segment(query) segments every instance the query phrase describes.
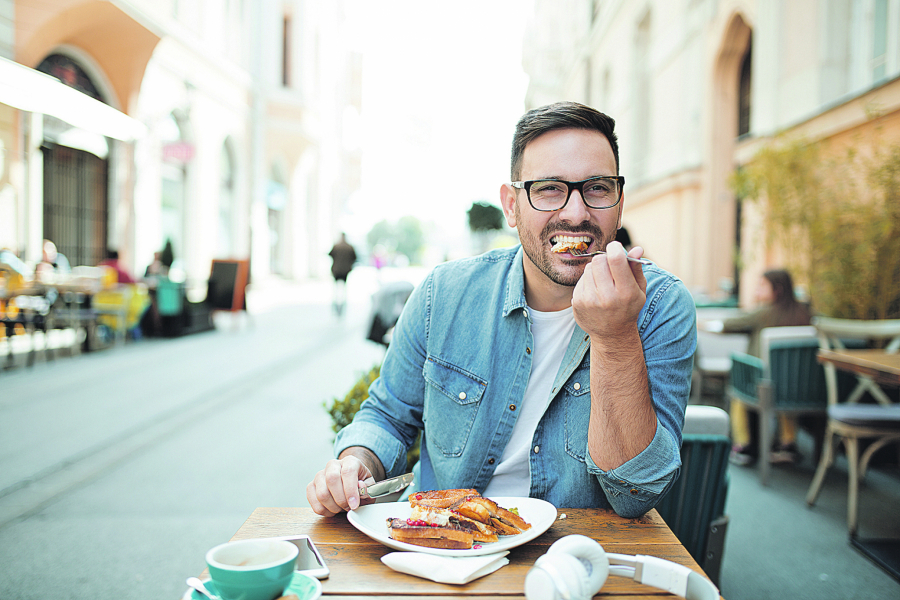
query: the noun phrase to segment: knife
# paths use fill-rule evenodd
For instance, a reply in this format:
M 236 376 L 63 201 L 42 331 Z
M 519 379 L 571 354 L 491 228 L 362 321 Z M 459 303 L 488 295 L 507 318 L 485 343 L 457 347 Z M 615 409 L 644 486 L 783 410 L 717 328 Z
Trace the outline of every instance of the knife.
M 367 486 L 361 482 L 359 484 L 359 492 L 361 497 L 365 497 L 376 498 L 400 491 L 407 487 L 413 481 L 414 473 L 408 473 L 397 477 L 391 478 L 374 483 Z

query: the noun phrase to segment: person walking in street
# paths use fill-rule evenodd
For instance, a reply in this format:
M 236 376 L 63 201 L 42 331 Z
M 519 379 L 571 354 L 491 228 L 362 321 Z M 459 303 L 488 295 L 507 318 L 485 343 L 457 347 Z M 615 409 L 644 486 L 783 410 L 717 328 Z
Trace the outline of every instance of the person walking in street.
M 346 303 L 346 281 L 349 274 L 352 270 L 357 259 L 355 249 L 347 242 L 345 233 L 341 233 L 340 238 L 330 250 L 329 255 L 332 259 L 332 273 L 335 283 L 334 288 L 333 307 L 335 312 L 338 316 L 342 316 Z
M 538 497 L 558 506 L 611 508 L 624 517 L 636 517 L 653 508 L 675 480 L 679 471 L 681 435 L 696 343 L 696 314 L 692 297 L 682 282 L 657 266 L 632 262 L 644 252 L 636 246 L 628 253 L 615 239 L 625 200 L 613 119 L 590 107 L 568 101 L 528 111 L 516 125 L 511 160 L 512 182 L 501 185 L 500 200 L 508 225 L 517 229 L 522 244 L 437 266 L 411 295 L 397 324 L 378 379 L 370 386 L 369 397 L 350 425 L 338 432 L 334 458 L 307 485 L 307 498 L 315 513 L 330 516 L 360 506 L 358 483 L 403 474 L 409 449 L 422 431 L 421 457 L 414 471 L 417 490 L 474 488 L 484 495 Z M 568 249 L 579 243 L 607 253 L 592 257 L 577 256 Z M 457 174 L 447 184 L 464 188 L 465 174 Z

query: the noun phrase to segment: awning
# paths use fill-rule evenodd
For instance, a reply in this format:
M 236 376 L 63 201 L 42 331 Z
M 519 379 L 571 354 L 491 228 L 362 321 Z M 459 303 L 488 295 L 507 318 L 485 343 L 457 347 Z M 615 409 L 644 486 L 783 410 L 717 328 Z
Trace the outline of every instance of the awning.
M 124 141 L 132 141 L 145 135 L 148 130 L 143 123 L 107 105 L 63 84 L 55 78 L 10 60 L 0 57 L 0 104 L 5 104 L 19 110 L 53 116 L 81 129 L 94 133 Z

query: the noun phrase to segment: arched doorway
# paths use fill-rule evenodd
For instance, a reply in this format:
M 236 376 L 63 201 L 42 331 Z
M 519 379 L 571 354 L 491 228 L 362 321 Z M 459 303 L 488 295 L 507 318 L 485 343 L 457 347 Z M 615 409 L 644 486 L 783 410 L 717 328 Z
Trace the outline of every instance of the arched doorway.
M 51 116 L 44 116 L 44 138 L 41 148 L 43 156 L 43 237 L 52 240 L 72 265 L 95 265 L 106 258 L 108 235 L 109 146 L 106 137 L 71 126 Z M 37 70 L 55 77 L 65 84 L 99 101 L 107 103 L 94 81 L 76 60 L 64 54 L 50 54 L 38 65 Z
M 160 246 L 167 241 L 171 241 L 175 259 L 175 270 L 180 273 L 185 268 L 185 258 L 187 251 L 187 243 L 185 231 L 186 223 L 187 181 L 187 164 L 193 154 L 193 147 L 187 140 L 182 122 L 175 114 L 169 113 L 159 124 L 158 129 L 163 148 L 163 160 L 161 166 L 161 226 L 162 238 Z
M 726 28 L 713 70 L 712 138 L 709 158 L 710 170 L 710 189 L 708 211 L 710 239 L 709 248 L 710 272 L 718 279 L 716 287 L 723 287 L 722 279 L 731 280 L 734 294 L 739 293 L 740 265 L 734 258 L 741 255 L 740 206 L 727 181 L 736 167 L 735 154 L 738 138 L 750 134 L 752 101 L 752 30 L 741 14 L 734 14 Z

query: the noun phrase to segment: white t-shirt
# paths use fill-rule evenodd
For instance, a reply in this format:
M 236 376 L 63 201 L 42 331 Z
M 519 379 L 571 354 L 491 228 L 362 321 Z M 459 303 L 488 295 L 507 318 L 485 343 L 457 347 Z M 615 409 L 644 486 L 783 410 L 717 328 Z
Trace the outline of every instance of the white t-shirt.
M 540 312 L 529 307 L 532 323 L 532 331 L 534 342 L 532 350 L 532 367 L 524 396 L 518 407 L 518 417 L 513 429 L 511 437 L 502 455 L 492 478 L 484 492 L 484 496 L 528 497 L 530 490 L 530 476 L 529 453 L 536 428 L 551 399 L 551 389 L 576 325 L 572 308 L 554 312 Z

